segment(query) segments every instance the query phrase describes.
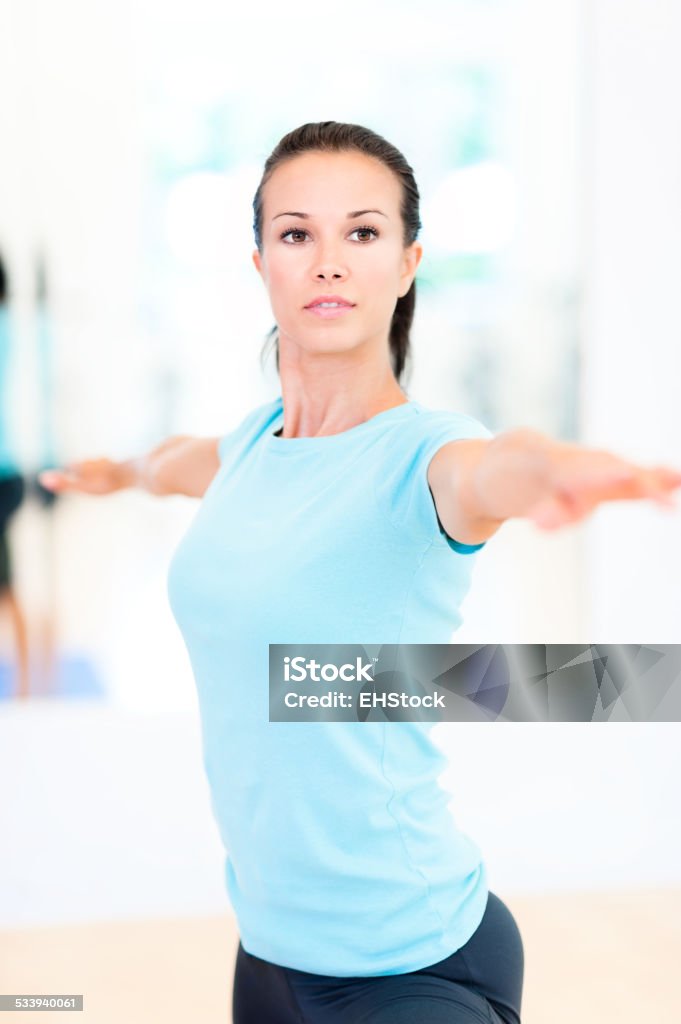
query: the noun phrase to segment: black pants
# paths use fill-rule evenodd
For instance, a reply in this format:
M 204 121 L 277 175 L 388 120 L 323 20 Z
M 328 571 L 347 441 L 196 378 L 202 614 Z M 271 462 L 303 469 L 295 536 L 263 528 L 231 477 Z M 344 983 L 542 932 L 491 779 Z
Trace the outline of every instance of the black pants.
M 446 959 L 416 971 L 403 974 L 350 978 L 313 974 L 275 965 L 247 953 L 239 943 L 233 989 L 233 1024 L 519 1024 L 524 964 L 523 946 L 518 926 L 509 909 L 496 895 L 490 892 L 485 913 L 477 930 L 466 944 Z

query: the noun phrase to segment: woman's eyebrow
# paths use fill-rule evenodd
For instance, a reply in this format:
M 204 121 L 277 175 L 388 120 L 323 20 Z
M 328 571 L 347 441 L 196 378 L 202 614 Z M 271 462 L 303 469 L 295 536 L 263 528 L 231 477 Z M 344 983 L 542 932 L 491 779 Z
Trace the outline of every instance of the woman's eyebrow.
M 379 210 L 375 209 L 367 209 L 350 212 L 346 215 L 349 220 L 369 213 L 377 213 L 389 219 L 386 214 Z M 309 219 L 311 215 L 298 211 L 287 211 L 274 216 L 273 220 L 286 215 L 298 217 L 304 219 Z

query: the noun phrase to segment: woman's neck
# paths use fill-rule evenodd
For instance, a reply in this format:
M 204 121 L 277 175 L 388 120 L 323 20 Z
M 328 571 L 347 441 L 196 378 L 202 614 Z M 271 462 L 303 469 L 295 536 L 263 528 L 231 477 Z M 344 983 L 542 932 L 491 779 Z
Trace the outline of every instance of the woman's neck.
M 343 432 L 386 410 L 405 403 L 409 400 L 395 381 L 394 386 L 379 393 L 349 394 L 341 392 L 326 396 L 326 401 L 318 395 L 303 396 L 298 392 L 288 393 L 282 386 L 282 395 L 284 414 L 284 426 L 280 436 L 287 438 L 323 436 Z

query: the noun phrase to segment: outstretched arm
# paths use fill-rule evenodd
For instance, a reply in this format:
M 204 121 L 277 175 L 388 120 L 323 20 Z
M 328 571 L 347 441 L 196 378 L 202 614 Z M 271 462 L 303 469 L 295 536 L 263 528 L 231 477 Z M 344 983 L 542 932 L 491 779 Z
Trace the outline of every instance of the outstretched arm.
M 200 438 L 179 435 L 168 438 L 145 455 L 118 463 L 105 457 L 71 463 L 62 470 L 47 470 L 39 474 L 40 482 L 48 489 L 59 492 L 72 491 L 100 495 L 109 494 L 125 488 L 137 487 L 159 496 L 178 494 L 201 498 L 219 469 L 218 444 L 219 438 Z
M 672 492 L 681 485 L 681 472 L 667 467 L 643 467 L 627 461 L 608 451 L 556 441 L 534 430 L 520 429 L 502 433 L 491 440 L 465 440 L 449 442 L 439 449 L 429 464 L 428 480 L 440 521 L 448 534 L 464 544 L 478 544 L 490 538 L 507 518 L 526 517 L 542 528 L 549 530 L 576 522 L 591 513 L 601 502 L 632 499 L 651 499 L 673 508 Z

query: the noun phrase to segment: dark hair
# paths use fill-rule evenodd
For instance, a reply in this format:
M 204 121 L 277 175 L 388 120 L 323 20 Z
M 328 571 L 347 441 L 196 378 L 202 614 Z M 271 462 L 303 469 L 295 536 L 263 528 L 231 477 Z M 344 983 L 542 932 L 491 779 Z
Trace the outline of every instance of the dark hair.
M 0 257 L 0 304 L 4 304 L 8 297 L 8 281 L 4 263 L 1 254 Z
M 362 126 L 331 121 L 304 124 L 285 135 L 276 146 L 266 161 L 262 177 L 253 200 L 254 221 L 253 225 L 256 247 L 262 253 L 262 221 L 263 189 L 276 168 L 285 161 L 307 152 L 358 152 L 378 159 L 399 178 L 402 188 L 400 211 L 403 225 L 403 241 L 406 249 L 417 237 L 421 226 L 419 215 L 419 194 L 412 168 L 398 149 L 374 132 Z M 391 322 L 389 337 L 392 367 L 396 378 L 400 378 L 410 355 L 410 330 L 415 310 L 416 288 L 415 279 L 406 294 L 398 299 Z M 278 329 L 276 325 L 267 333 L 261 359 L 265 356 L 269 342 L 273 339 L 276 347 L 276 365 L 279 372 Z

